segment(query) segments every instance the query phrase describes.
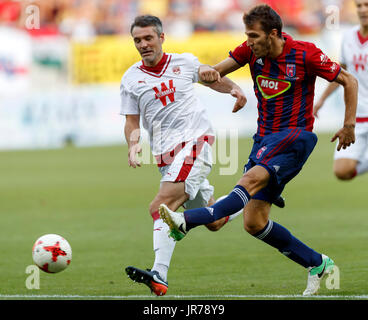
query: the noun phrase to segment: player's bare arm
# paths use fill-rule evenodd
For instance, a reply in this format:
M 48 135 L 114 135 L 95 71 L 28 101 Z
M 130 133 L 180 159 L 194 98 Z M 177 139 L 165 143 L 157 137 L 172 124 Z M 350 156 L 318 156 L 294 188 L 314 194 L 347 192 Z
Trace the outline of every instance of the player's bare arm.
M 222 77 L 230 73 L 235 71 L 241 67 L 235 60 L 229 57 L 219 63 L 214 66 L 214 69 L 218 71 Z
M 140 167 L 141 163 L 136 159 L 136 155 L 142 151 L 142 149 L 139 143 L 140 137 L 140 115 L 126 115 L 126 120 L 124 130 L 125 136 L 128 146 L 128 162 L 129 166 L 134 167 L 132 168 Z
M 246 104 L 247 100 L 243 91 L 239 86 L 227 77 L 221 77 L 219 72 L 212 67 L 207 65 L 201 65 L 198 72 L 200 81 L 203 84 L 218 92 L 231 94 L 236 100 L 232 112 L 236 112 L 243 108 Z
M 335 134 L 331 140 L 332 142 L 339 138 L 339 142 L 337 148 L 339 152 L 341 148 L 345 149 L 353 143 L 355 142 L 355 129 L 356 117 L 357 101 L 358 83 L 355 77 L 343 69 L 342 69 L 339 75 L 335 81 L 336 82 L 344 87 L 345 116 L 344 120 L 344 124 L 342 128 Z
M 329 84 L 325 90 L 322 94 L 318 101 L 315 103 L 313 111 L 314 116 L 318 118 L 318 113 L 324 104 L 327 98 L 339 87 L 339 83 L 335 81 L 330 83 Z M 346 71 L 346 65 L 341 63 L 340 64 L 341 68 L 345 69 Z
M 235 112 L 234 113 L 238 111 L 244 107 L 247 101 L 246 97 L 243 91 L 238 85 L 228 78 L 226 77 L 222 77 L 220 81 L 221 82 L 216 82 L 208 86 L 212 89 L 219 92 L 223 93 L 227 93 L 233 96 L 236 100 L 232 112 Z

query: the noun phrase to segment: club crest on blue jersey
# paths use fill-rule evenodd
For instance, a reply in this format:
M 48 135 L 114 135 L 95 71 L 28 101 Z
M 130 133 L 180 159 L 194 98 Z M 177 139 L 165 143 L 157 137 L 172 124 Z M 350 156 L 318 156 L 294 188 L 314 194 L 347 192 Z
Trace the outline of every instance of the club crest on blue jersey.
M 259 159 L 260 159 L 264 152 L 266 151 L 267 147 L 268 146 L 263 146 L 263 147 L 259 149 L 256 155 L 256 158 Z
M 291 78 L 295 77 L 296 73 L 296 65 L 294 64 L 287 64 L 286 67 L 286 73 L 289 78 Z

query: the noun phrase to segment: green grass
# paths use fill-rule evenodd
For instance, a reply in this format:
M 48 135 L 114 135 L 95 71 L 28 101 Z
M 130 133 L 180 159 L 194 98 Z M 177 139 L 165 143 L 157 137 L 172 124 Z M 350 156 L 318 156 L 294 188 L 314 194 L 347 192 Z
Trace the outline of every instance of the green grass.
M 6 152 L 0 152 L 0 210 L 1 214 L 0 251 L 0 295 L 32 295 L 106 295 L 111 296 L 148 295 L 149 291 L 145 286 L 132 283 L 122 271 L 125 266 L 132 265 L 143 268 L 150 268 L 153 262 L 152 237 L 152 220 L 148 212 L 148 206 L 158 190 L 160 176 L 156 167 L 152 164 L 136 169 L 128 168 L 126 158 L 127 150 L 125 146 L 98 148 L 78 148 L 69 147 L 61 150 Z M 271 218 L 287 227 L 291 232 L 317 251 L 325 253 L 334 259 L 340 270 L 340 290 L 329 290 L 322 286 L 320 295 L 366 295 L 368 276 L 368 236 L 367 195 L 368 175 L 359 177 L 348 183 L 338 182 L 332 173 L 332 158 L 334 145 L 329 142 L 330 135 L 321 135 L 316 148 L 303 170 L 285 189 L 284 194 L 288 202 L 285 209 L 272 208 Z M 305 270 L 262 242 L 251 237 L 243 230 L 242 219 L 238 218 L 219 231 L 212 233 L 201 227 L 194 230 L 182 241 L 177 243 L 169 273 L 169 295 L 300 295 L 305 288 L 307 274 Z M 62 234 L 71 244 L 73 251 L 73 259 L 69 268 L 58 274 L 48 274 L 41 272 L 40 290 L 28 290 L 25 286 L 27 265 L 32 264 L 31 249 L 34 242 L 38 237 L 47 233 Z M 232 176 L 219 176 L 219 165 L 215 166 L 209 178 L 215 189 L 215 197 L 220 196 L 230 191 L 240 176 L 251 146 L 251 139 L 244 139 L 239 142 L 239 169 L 237 174 Z

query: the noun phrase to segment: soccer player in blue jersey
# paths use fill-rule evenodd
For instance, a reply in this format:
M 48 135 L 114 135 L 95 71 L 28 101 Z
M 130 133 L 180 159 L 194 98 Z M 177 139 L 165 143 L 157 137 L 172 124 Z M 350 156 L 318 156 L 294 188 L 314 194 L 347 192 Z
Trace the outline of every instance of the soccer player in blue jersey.
M 344 87 L 345 115 L 343 127 L 333 136 L 332 141 L 338 140 L 338 150 L 348 148 L 355 140 L 355 120 L 357 101 L 357 82 L 354 77 L 331 60 L 312 43 L 294 40 L 288 35 L 282 32 L 282 21 L 278 14 L 268 5 L 258 5 L 243 17 L 246 29 L 247 40 L 230 53 L 229 57 L 218 64 L 205 76 L 216 78 L 216 72 L 223 76 L 249 63 L 254 86 L 254 91 L 258 101 L 258 129 L 253 138 L 254 144 L 247 163 L 244 168 L 244 174 L 230 194 L 224 199 L 209 207 L 188 210 L 183 213 L 173 212 L 164 205 L 160 206 L 160 215 L 170 228 L 172 236 L 177 240 L 182 239 L 190 229 L 219 219 L 244 207 L 244 227 L 247 232 L 271 246 L 295 262 L 308 269 L 308 280 L 304 295 L 312 295 L 317 293 L 323 276 L 331 272 L 335 262 L 327 256 L 312 249 L 295 237 L 284 227 L 269 219 L 271 204 L 281 193 L 287 183 L 299 173 L 317 143 L 317 137 L 313 132 L 313 102 L 316 76 L 338 83 Z

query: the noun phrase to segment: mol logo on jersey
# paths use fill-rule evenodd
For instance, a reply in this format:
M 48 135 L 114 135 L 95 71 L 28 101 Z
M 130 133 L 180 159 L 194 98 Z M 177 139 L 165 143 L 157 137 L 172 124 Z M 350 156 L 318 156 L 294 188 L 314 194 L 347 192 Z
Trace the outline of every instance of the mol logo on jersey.
M 175 97 L 174 95 L 176 91 L 176 89 L 173 85 L 173 80 L 169 80 L 169 89 L 167 86 L 163 81 L 161 84 L 161 91 L 156 87 L 152 88 L 155 92 L 155 99 L 159 99 L 165 108 L 167 105 L 167 98 L 171 101 L 169 102 L 173 102 L 175 101 Z
M 259 89 L 262 95 L 265 99 L 270 99 L 282 94 L 288 90 L 290 88 L 291 84 L 289 81 L 281 80 L 267 77 L 260 75 L 256 77 L 256 82 Z

